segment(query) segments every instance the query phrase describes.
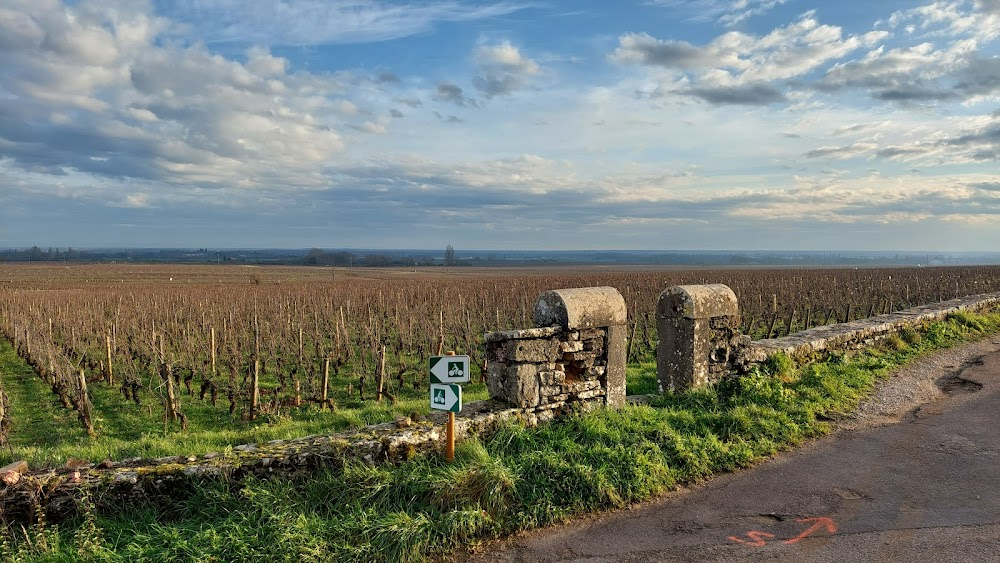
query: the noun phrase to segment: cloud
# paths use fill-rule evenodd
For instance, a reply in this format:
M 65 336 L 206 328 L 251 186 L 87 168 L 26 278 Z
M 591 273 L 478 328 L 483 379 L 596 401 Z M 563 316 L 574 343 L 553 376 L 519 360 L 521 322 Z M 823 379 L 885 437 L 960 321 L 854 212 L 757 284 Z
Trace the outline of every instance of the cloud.
M 688 20 L 698 22 L 715 22 L 727 27 L 732 27 L 752 17 L 766 13 L 775 8 L 788 2 L 788 0 L 650 0 L 650 4 L 668 8 L 675 12 L 689 13 Z
M 976 0 L 975 4 L 978 9 L 985 13 L 1000 14 L 1000 0 Z
M 876 145 L 869 143 L 856 143 L 851 145 L 842 147 L 832 146 L 827 146 L 808 151 L 803 155 L 807 158 L 828 158 L 843 159 L 852 158 L 862 154 L 868 153 L 877 148 Z
M 462 107 L 478 107 L 478 102 L 474 99 L 466 96 L 462 88 L 452 83 L 442 82 L 437 85 L 433 98 L 437 101 L 446 103 L 450 103 Z
M 863 58 L 834 65 L 814 86 L 822 91 L 833 91 L 849 88 L 860 88 L 868 91 L 873 99 L 902 103 L 913 102 L 973 101 L 980 98 L 994 96 L 1000 92 L 1000 58 L 986 57 L 971 49 L 968 41 L 957 41 L 945 48 L 936 49 L 932 43 L 924 42 L 914 46 L 887 50 L 883 47 L 868 52 Z
M 428 32 L 443 23 L 461 23 L 499 17 L 526 9 L 527 5 L 510 2 L 497 2 L 473 5 L 451 0 L 431 1 L 407 4 L 377 0 L 362 2 L 355 0 L 180 0 L 164 4 L 169 17 L 186 24 L 183 35 L 210 42 L 222 42 L 292 46 L 373 42 L 391 40 Z M 184 28 L 178 28 L 174 33 L 181 34 Z
M 1000 37 L 1000 10 L 996 9 L 996 0 L 979 1 L 972 6 L 965 0 L 941 0 L 911 9 L 894 12 L 886 23 L 893 28 L 902 28 L 910 34 L 932 37 L 965 37 L 974 38 L 980 41 L 988 41 Z M 979 11 L 969 8 L 978 7 Z
M 540 67 L 536 62 L 522 55 L 518 48 L 514 47 L 508 40 L 496 45 L 481 45 L 474 51 L 474 60 L 478 63 L 479 73 L 473 80 L 473 86 L 488 98 L 503 95 L 507 95 L 522 88 L 530 77 L 539 73 Z
M 768 84 L 749 84 L 737 86 L 697 87 L 678 91 L 682 93 L 700 98 L 714 105 L 757 105 L 762 106 L 786 101 L 785 95 L 778 89 Z
M 18 37 L 0 47 L 0 95 L 6 98 L 0 110 L 0 157 L 26 170 L 45 170 L 53 174 L 75 171 L 100 177 L 146 179 L 159 185 L 238 186 L 248 189 L 264 185 L 293 186 L 297 189 L 321 184 L 317 173 L 344 148 L 342 109 L 355 107 L 337 96 L 345 87 L 336 77 L 289 73 L 287 61 L 258 46 L 247 51 L 243 64 L 211 53 L 200 46 L 183 47 L 159 40 L 168 23 L 142 10 L 149 7 L 140 3 L 62 5 L 57 2 L 22 2 L 14 17 L 8 9 L 0 18 L 0 37 Z
M 888 122 L 872 128 L 847 127 L 838 129 L 834 134 L 842 134 L 846 131 L 867 135 L 868 139 L 845 145 L 834 145 L 822 146 L 805 152 L 803 156 L 810 159 L 821 158 L 844 160 L 861 157 L 920 163 L 927 166 L 971 164 L 995 160 L 1000 153 L 1000 123 L 990 118 L 967 118 L 960 121 L 946 122 L 943 127 L 933 131 L 919 130 L 908 136 L 913 140 L 889 143 L 876 141 L 886 136 L 898 136 Z
M 676 71 L 691 86 L 686 88 L 667 87 L 662 89 L 690 94 L 717 104 L 725 103 L 760 105 L 783 101 L 784 97 L 776 84 L 805 75 L 864 46 L 871 45 L 887 36 L 885 31 L 878 31 L 844 37 L 841 27 L 819 24 L 814 12 L 808 12 L 793 23 L 776 29 L 763 36 L 755 36 L 739 32 L 728 32 L 700 47 L 684 41 L 658 39 L 646 33 L 631 33 L 620 36 L 618 46 L 609 56 L 610 60 L 619 64 L 630 64 Z

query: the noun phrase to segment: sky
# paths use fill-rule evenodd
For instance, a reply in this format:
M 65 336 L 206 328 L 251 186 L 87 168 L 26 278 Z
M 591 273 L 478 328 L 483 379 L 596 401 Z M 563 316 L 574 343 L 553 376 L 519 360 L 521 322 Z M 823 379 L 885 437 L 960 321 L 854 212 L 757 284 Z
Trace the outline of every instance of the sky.
M 1000 251 L 1000 1 L 806 0 L 478 0 L 0 0 L 0 247 L 393 248 L 491 249 L 872 250 Z

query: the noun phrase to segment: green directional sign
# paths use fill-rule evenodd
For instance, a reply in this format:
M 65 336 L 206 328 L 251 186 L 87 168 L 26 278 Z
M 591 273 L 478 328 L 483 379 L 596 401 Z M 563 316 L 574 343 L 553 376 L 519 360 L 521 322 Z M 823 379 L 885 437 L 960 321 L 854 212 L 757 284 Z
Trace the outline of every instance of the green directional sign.
M 462 406 L 462 390 L 460 385 L 456 384 L 430 384 L 430 403 L 431 409 L 446 411 L 457 413 L 461 412 Z
M 466 355 L 456 356 L 432 356 L 429 361 L 430 375 L 431 383 L 445 384 L 458 383 L 465 383 L 470 381 L 470 357 Z

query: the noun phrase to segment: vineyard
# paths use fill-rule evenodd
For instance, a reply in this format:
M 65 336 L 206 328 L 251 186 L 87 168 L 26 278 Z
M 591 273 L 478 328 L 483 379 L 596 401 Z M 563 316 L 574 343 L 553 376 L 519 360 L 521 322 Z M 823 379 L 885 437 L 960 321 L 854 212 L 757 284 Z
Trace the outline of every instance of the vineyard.
M 336 430 L 426 410 L 427 357 L 450 349 L 472 356 L 476 375 L 483 371 L 482 336 L 487 331 L 529 327 L 535 298 L 546 289 L 606 285 L 618 288 L 629 307 L 629 360 L 649 362 L 655 351 L 655 299 L 664 288 L 680 284 L 725 283 L 739 296 L 744 333 L 759 339 L 962 296 L 1000 290 L 1000 267 L 853 269 L 642 269 L 562 268 L 507 270 L 434 268 L 411 270 L 274 267 L 32 264 L 0 266 L 0 331 L 34 373 L 3 374 L 4 400 L 0 405 L 0 440 L 9 446 L 0 460 L 29 455 L 32 447 L 52 446 L 49 463 L 64 463 L 71 454 L 91 458 L 199 453 L 240 443 Z M 486 398 L 485 388 L 477 377 L 468 390 L 469 399 Z

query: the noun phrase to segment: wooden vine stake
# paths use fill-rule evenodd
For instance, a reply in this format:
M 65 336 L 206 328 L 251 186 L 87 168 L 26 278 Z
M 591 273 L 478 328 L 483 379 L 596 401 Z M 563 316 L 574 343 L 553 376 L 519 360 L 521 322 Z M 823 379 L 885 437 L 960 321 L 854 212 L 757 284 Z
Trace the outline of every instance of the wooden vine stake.
M 254 420 L 258 414 L 260 393 L 259 386 L 259 381 L 261 366 L 260 360 L 255 360 L 252 379 L 251 402 L 250 419 Z
M 213 326 L 210 330 L 211 344 L 211 372 L 212 380 L 214 380 L 217 374 L 217 364 L 216 341 L 216 332 Z
M 107 381 L 109 387 L 113 387 L 114 383 L 114 378 L 112 364 L 112 349 L 111 338 L 110 334 L 106 336 L 107 365 Z
M 96 438 L 96 433 L 94 429 L 92 413 L 92 407 L 89 398 L 84 370 L 80 369 L 78 373 L 79 399 L 79 408 L 78 406 L 79 417 L 85 428 L 89 437 Z
M 322 396 L 321 394 L 322 403 L 321 404 L 322 408 L 326 408 L 328 401 L 329 378 L 330 362 L 330 358 L 326 356 L 324 363 L 324 367 L 322 385 Z
M 384 390 L 386 346 L 382 344 L 379 355 L 379 363 L 377 367 L 376 378 L 376 396 L 377 402 L 381 402 Z

